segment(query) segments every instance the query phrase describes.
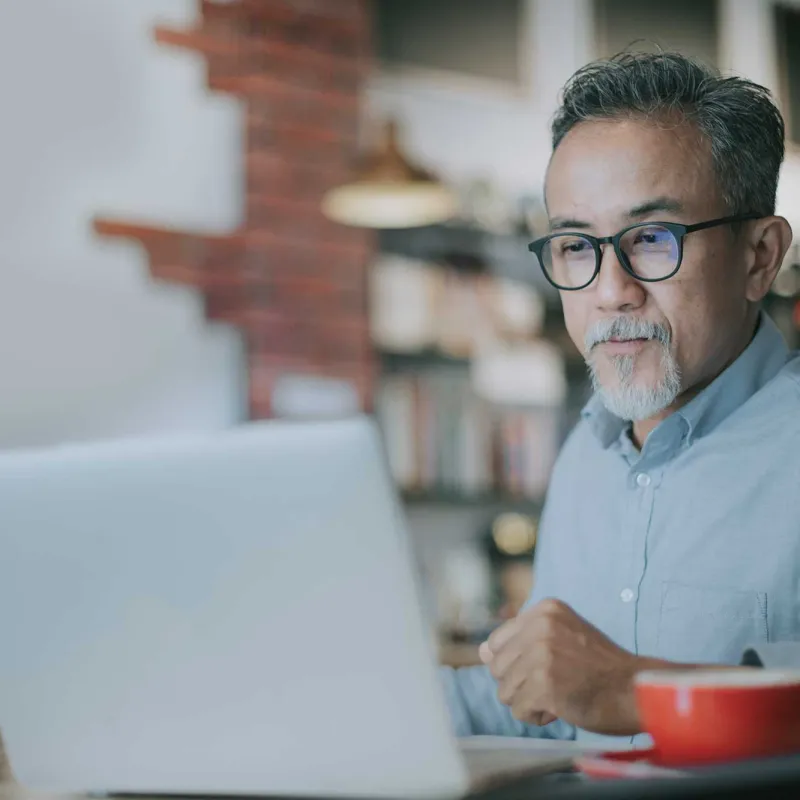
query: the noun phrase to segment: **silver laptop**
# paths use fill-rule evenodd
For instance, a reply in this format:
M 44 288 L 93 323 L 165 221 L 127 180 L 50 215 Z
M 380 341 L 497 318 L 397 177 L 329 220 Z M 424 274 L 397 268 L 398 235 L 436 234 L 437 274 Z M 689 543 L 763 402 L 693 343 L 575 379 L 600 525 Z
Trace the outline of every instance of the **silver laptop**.
M 15 777 L 33 789 L 62 792 L 457 797 L 495 776 L 567 766 L 573 754 L 571 747 L 472 741 L 468 759 L 452 734 L 436 668 L 434 639 L 423 618 L 402 513 L 386 469 L 377 430 L 367 418 L 335 422 L 250 424 L 227 432 L 189 437 L 94 444 L 0 455 L 0 724 Z

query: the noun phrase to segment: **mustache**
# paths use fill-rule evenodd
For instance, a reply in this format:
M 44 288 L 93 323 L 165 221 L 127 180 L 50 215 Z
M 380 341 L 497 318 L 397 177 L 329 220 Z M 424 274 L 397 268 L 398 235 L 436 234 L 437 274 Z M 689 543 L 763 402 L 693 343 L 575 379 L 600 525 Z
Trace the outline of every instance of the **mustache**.
M 587 332 L 585 336 L 586 353 L 597 345 L 615 339 L 624 341 L 638 339 L 656 340 L 664 346 L 669 347 L 671 336 L 669 329 L 664 325 L 637 317 L 624 316 L 597 321 Z

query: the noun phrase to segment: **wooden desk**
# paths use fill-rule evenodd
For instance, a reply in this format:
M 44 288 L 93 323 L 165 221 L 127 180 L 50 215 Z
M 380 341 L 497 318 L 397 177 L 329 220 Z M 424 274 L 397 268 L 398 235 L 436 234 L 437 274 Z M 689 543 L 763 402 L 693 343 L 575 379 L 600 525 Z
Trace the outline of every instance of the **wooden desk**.
M 440 645 L 439 652 L 439 663 L 444 666 L 448 666 L 456 668 L 480 665 L 482 663 L 479 656 L 479 645 L 475 644 L 446 642 Z

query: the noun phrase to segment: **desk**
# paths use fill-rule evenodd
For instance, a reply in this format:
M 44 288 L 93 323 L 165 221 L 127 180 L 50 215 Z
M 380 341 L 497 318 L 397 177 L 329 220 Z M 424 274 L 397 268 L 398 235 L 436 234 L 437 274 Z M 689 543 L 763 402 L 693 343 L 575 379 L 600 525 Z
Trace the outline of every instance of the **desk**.
M 688 781 L 664 779 L 660 781 L 630 781 L 623 784 L 615 781 L 589 783 L 580 781 L 532 779 L 482 795 L 475 796 L 474 800 L 721 800 L 797 800 L 800 795 L 800 772 L 795 771 L 792 777 L 774 775 L 757 783 L 748 779 L 724 782 L 694 779 Z M 60 795 L 0 789 L 0 800 L 91 800 L 83 795 Z M 141 796 L 135 800 L 177 800 L 174 798 L 148 798 Z M 214 798 L 214 800 L 241 800 L 241 798 Z
M 578 776 L 562 775 L 520 779 L 509 784 L 474 796 L 474 800 L 679 800 L 707 800 L 721 798 L 756 800 L 798 800 L 800 796 L 800 755 L 758 763 L 750 763 L 709 770 L 689 778 L 648 780 L 610 781 L 589 781 Z M 10 780 L 0 784 L 0 800 L 89 800 L 89 796 L 77 794 L 58 794 L 30 791 Z M 173 798 L 137 796 L 137 800 L 177 800 Z

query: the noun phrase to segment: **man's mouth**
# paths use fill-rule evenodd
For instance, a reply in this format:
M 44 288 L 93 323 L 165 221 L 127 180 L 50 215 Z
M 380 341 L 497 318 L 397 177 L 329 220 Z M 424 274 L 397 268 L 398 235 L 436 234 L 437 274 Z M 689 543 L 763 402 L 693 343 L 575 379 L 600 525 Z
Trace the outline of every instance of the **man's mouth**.
M 605 352 L 614 355 L 632 355 L 639 352 L 652 340 L 648 338 L 641 338 L 625 339 L 613 337 L 606 341 L 598 344 L 598 347 L 602 347 Z

